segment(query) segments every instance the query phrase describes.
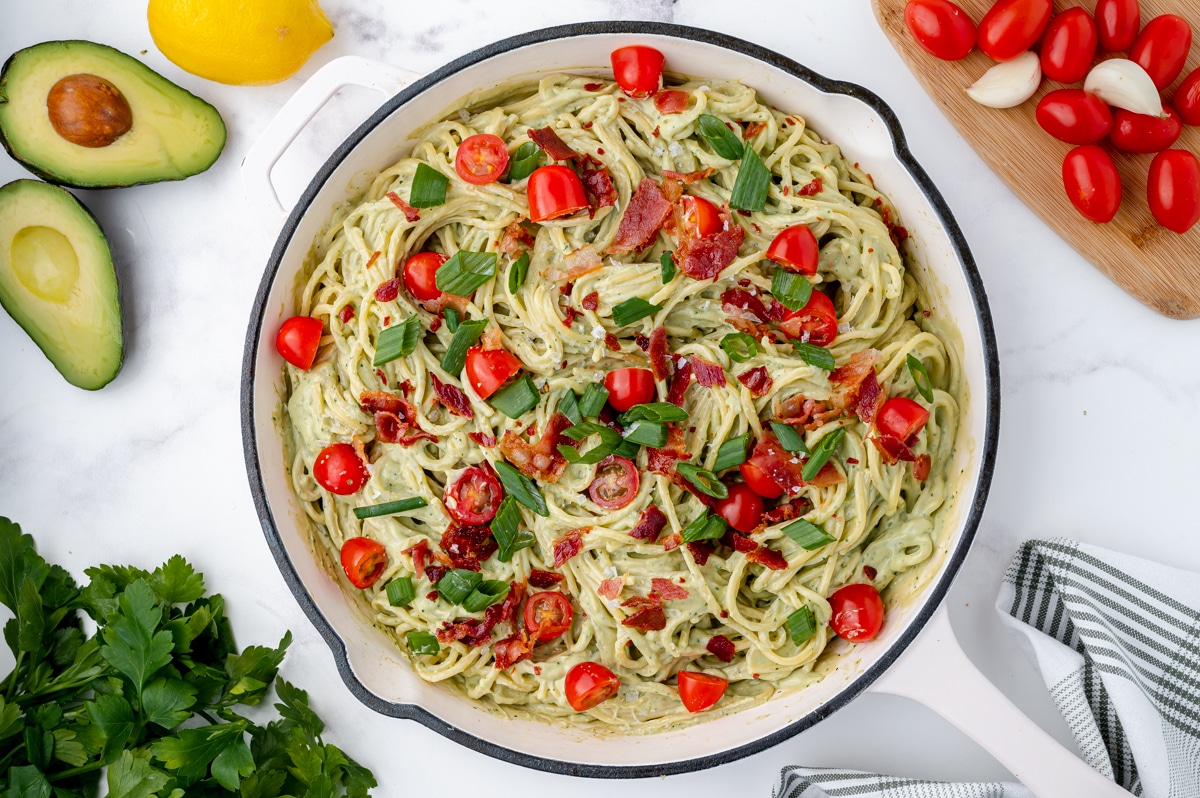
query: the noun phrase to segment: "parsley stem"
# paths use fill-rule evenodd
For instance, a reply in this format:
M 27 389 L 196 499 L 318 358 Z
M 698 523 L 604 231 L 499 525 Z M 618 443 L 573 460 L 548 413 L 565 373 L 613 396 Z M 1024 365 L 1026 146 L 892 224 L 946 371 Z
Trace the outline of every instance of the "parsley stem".
M 58 781 L 76 776 L 99 769 L 104 766 L 103 760 L 98 760 L 85 765 L 52 774 L 46 775 L 47 780 L 51 782 Z
M 20 672 L 23 660 L 26 652 L 22 651 L 17 654 L 13 668 L 10 676 L 11 680 L 8 685 L 6 693 L 6 697 L 11 700 L 15 688 L 17 683 L 17 677 Z
M 24 705 L 38 700 L 52 694 L 79 688 L 87 687 L 95 681 L 94 677 L 89 679 L 85 679 L 73 682 L 69 682 L 48 687 L 42 690 L 17 697 L 11 702 L 19 705 Z
M 206 720 L 213 725 L 219 725 L 221 721 L 215 718 L 203 710 L 196 710 L 196 714 L 202 717 Z

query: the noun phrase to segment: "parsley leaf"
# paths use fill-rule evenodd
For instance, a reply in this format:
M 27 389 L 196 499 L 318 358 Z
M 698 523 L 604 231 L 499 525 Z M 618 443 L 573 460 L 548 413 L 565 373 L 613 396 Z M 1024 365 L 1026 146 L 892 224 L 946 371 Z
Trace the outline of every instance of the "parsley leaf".
M 203 577 L 195 572 L 192 566 L 181 555 L 175 555 L 151 574 L 149 578 L 149 585 L 153 590 L 166 604 L 187 603 L 201 598 L 205 593 Z
M 148 678 L 170 662 L 173 643 L 170 633 L 163 631 L 155 631 L 162 617 L 162 611 L 144 578 L 139 578 L 125 589 L 118 601 L 119 612 L 102 633 L 104 644 L 101 649 L 103 656 L 116 670 L 127 678 L 139 696 Z

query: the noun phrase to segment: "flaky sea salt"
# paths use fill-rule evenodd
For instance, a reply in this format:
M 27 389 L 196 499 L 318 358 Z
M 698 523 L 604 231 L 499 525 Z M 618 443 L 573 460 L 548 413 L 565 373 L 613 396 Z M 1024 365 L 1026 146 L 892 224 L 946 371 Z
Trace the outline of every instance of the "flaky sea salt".
M 670 153 L 673 157 L 677 157 L 683 154 L 684 151 L 680 143 L 673 140 L 669 145 L 668 149 Z
M 615 566 L 611 566 L 602 570 L 602 575 L 607 579 L 615 578 L 619 574 Z

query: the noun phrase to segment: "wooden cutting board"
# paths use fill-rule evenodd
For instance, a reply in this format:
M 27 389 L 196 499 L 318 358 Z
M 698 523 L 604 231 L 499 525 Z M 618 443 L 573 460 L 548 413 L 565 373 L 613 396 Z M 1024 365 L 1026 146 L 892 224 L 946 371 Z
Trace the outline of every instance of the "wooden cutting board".
M 1124 199 L 1115 218 L 1107 224 L 1094 224 L 1078 214 L 1066 196 L 1061 177 L 1061 162 L 1071 146 L 1050 137 L 1037 125 L 1034 114 L 1038 100 L 1047 92 L 1064 86 L 1046 79 L 1032 99 L 1015 108 L 1001 110 L 984 107 L 971 100 L 963 91 L 994 63 L 977 50 L 959 62 L 944 62 L 925 52 L 908 33 L 903 16 L 905 0 L 872 0 L 875 14 L 886 35 L 928 93 L 973 148 L 1022 201 L 1095 266 L 1134 297 L 1165 316 L 1180 319 L 1200 318 L 1200 223 L 1181 236 L 1157 224 L 1149 210 L 1146 197 L 1147 172 L 1154 155 L 1129 155 L 1112 150 L 1122 179 Z M 1183 76 L 1200 64 L 1200 3 L 1163 0 L 1141 0 L 1142 22 L 1169 11 L 1188 20 L 1196 35 Z M 1200 154 L 1200 128 L 1186 126 L 1176 146 Z M 992 4 L 991 0 L 955 0 L 977 23 Z M 1055 13 L 1080 4 L 1092 13 L 1095 2 L 1055 1 Z M 1163 94 L 1171 98 L 1173 86 Z

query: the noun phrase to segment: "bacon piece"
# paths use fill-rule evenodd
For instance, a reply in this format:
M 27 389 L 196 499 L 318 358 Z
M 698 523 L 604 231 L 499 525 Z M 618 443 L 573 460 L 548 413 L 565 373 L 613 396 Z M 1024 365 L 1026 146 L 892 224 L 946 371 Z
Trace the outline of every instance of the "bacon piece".
M 655 505 L 651 504 L 641 512 L 638 522 L 630 531 L 630 536 L 636 539 L 652 542 L 656 541 L 668 522 L 667 516 Z
M 840 410 L 852 412 L 858 403 L 865 382 L 869 375 L 874 376 L 874 367 L 878 354 L 874 349 L 858 351 L 844 364 L 831 371 L 828 376 L 829 382 L 835 386 L 833 405 Z M 881 404 L 882 395 L 875 397 Z M 876 379 L 876 389 L 878 384 Z
M 703 169 L 685 173 L 681 173 L 669 170 L 663 170 L 662 175 L 666 178 L 677 180 L 686 185 L 689 185 L 703 179 L 710 177 L 716 170 L 710 167 Z
M 539 589 L 549 589 L 554 587 L 565 580 L 565 576 L 557 573 L 535 569 L 530 572 L 529 585 Z
M 494 643 L 493 650 L 495 661 L 495 667 L 500 670 L 505 670 L 520 661 L 532 658 L 532 649 L 525 630 L 518 630 L 508 637 Z
M 355 307 L 351 304 L 347 304 L 342 307 L 338 314 L 338 318 L 342 324 L 347 324 L 355 318 L 356 314 Z
M 649 348 L 650 338 L 640 333 L 635 336 L 635 343 L 643 352 L 647 352 Z
M 571 426 L 570 420 L 563 413 L 557 413 L 548 421 L 546 430 L 536 445 L 531 445 L 522 440 L 513 430 L 506 431 L 500 442 L 500 450 L 508 460 L 524 474 L 540 481 L 553 483 L 557 481 L 567 466 L 567 461 L 558 452 L 556 447 L 560 443 L 562 431 Z
M 671 213 L 673 200 L 669 199 L 663 187 L 650 178 L 644 178 L 631 198 L 619 224 L 615 240 L 607 251 L 613 254 L 626 254 L 643 248 L 653 240 Z M 678 182 L 669 181 L 678 187 Z
M 491 351 L 503 349 L 503 334 L 498 326 L 489 325 L 485 330 L 479 340 L 479 344 L 482 349 L 486 351 Z
M 913 465 L 912 470 L 913 477 L 918 481 L 923 482 L 927 480 L 931 471 L 931 457 L 927 452 L 919 455 Z
M 491 448 L 496 446 L 497 441 L 494 435 L 489 433 L 477 432 L 469 432 L 468 437 L 479 446 L 486 448 Z
M 822 467 L 812 480 L 808 480 L 806 484 L 817 488 L 831 486 L 843 483 L 845 478 L 832 462 L 828 461 Z
M 668 401 L 682 408 L 687 388 L 691 382 L 693 369 L 689 360 L 685 358 L 675 362 L 675 371 L 670 382 L 668 394 Z
M 803 466 L 797 456 L 785 450 L 774 435 L 768 432 L 759 441 L 747 461 L 762 470 L 790 496 L 799 492 L 805 485 L 801 475 Z
M 489 526 L 468 526 L 452 523 L 443 534 L 440 543 L 441 549 L 449 556 L 451 565 L 455 568 L 473 571 L 480 571 L 482 562 L 488 559 L 498 548 Z
M 800 394 L 795 394 L 784 399 L 778 405 L 777 414 L 780 421 L 789 425 L 803 427 L 808 430 L 814 430 L 840 415 L 840 411 L 828 408 L 825 402 L 809 399 Z
M 599 296 L 597 291 L 592 291 L 583 297 L 581 301 L 581 307 L 586 310 L 593 311 L 597 311 L 599 300 Z
M 430 312 L 438 316 L 435 320 L 437 327 L 431 322 L 430 331 L 435 332 L 442 322 L 441 315 L 446 307 L 452 307 L 462 315 L 466 313 L 470 300 L 465 297 L 443 292 L 436 299 L 419 301 L 420 305 Z
M 666 379 L 671 375 L 667 335 L 664 327 L 658 326 L 652 331 L 648 343 L 648 355 L 652 373 L 656 379 L 661 380 Z
M 578 159 L 579 155 L 566 144 L 551 127 L 547 126 L 539 129 L 530 129 L 527 135 L 552 159 L 557 161 Z
M 582 536 L 579 530 L 571 530 L 562 537 L 554 542 L 553 547 L 554 564 L 556 568 L 561 568 L 563 564 L 576 555 L 582 550 L 583 546 Z
M 823 188 L 823 182 L 822 178 L 818 176 L 808 183 L 796 190 L 796 196 L 814 196 L 820 193 Z
M 723 635 L 715 635 L 709 639 L 706 645 L 706 650 L 712 654 L 719 660 L 725 663 L 731 662 L 736 652 L 735 646 L 729 638 Z
M 743 134 L 743 140 L 749 140 L 766 128 L 765 123 L 759 122 L 745 123 Z
M 595 169 L 586 164 L 580 171 L 580 178 L 584 188 L 585 196 L 589 204 L 589 218 L 594 217 L 595 211 L 602 207 L 614 206 L 617 198 L 617 192 L 607 171 L 603 167 Z
M 770 392 L 773 386 L 773 380 L 770 376 L 765 366 L 759 366 L 742 373 L 736 377 L 751 393 L 754 397 L 761 397 Z
M 498 246 L 498 251 L 511 258 L 517 258 L 523 249 L 533 247 L 534 239 L 518 220 L 507 227 Z
M 380 284 L 376 289 L 374 295 L 377 302 L 388 302 L 393 301 L 398 297 L 400 290 L 400 280 L 397 278 L 393 278 Z
M 714 544 L 708 540 L 702 540 L 686 543 L 687 547 L 697 565 L 703 567 L 715 549 Z
M 687 589 L 673 582 L 669 579 L 656 577 L 651 579 L 652 592 L 658 594 L 665 601 L 686 599 L 690 595 Z
M 379 411 L 374 414 L 374 421 L 376 429 L 376 440 L 382 443 L 395 443 L 404 446 L 410 446 L 422 440 L 429 440 L 437 444 L 438 437 L 423 430 L 415 423 L 410 423 L 402 419 L 401 415 L 385 411 Z
M 413 567 L 415 575 L 419 579 L 424 577 L 430 553 L 428 540 L 423 540 L 408 549 L 402 550 L 401 554 L 409 554 L 413 561 Z
M 908 232 L 906 228 L 896 223 L 892 215 L 892 210 L 886 206 L 881 206 L 880 211 L 883 221 L 895 246 L 899 248 L 908 237 Z
M 702 386 L 710 388 L 726 386 L 726 379 L 723 369 L 719 364 L 710 362 L 692 355 L 689 359 L 693 368 L 697 382 Z
M 447 408 L 452 413 L 467 418 L 473 418 L 473 412 L 466 394 L 458 387 L 441 381 L 435 374 L 430 373 L 430 377 L 434 387 L 437 400 Z
M 616 599 L 623 590 L 626 578 L 623 574 L 620 576 L 608 579 L 602 581 L 597 589 L 597 593 L 602 597 L 611 600 Z
M 881 387 L 878 382 L 876 374 L 872 368 L 860 384 L 857 399 L 854 406 L 854 411 L 862 421 L 868 424 L 873 423 L 877 412 L 883 403 L 885 398 Z
M 485 619 L 489 619 L 494 624 L 510 620 L 513 616 L 516 609 L 525 598 L 526 590 L 526 583 L 514 581 L 510 583 L 509 593 L 501 604 L 489 607 L 485 613 Z
M 674 463 L 678 460 L 691 460 L 691 455 L 685 448 L 682 430 L 672 424 L 668 424 L 668 440 L 666 446 L 661 449 L 646 447 L 648 467 L 651 472 L 666 475 L 674 474 Z
M 654 105 L 661 114 L 667 115 L 680 113 L 686 110 L 690 96 L 689 92 L 673 89 L 658 91 L 654 96 Z
M 574 322 L 580 313 L 572 307 L 568 306 L 564 310 L 564 317 L 562 321 L 564 327 L 571 328 Z
M 675 256 L 682 271 L 689 276 L 697 280 L 715 279 L 721 271 L 730 265 L 737 256 L 740 247 L 744 240 L 744 231 L 740 226 L 727 224 L 726 228 L 712 235 L 701 238 L 688 238 L 677 250 Z
M 606 333 L 604 340 L 606 348 L 612 351 L 617 352 L 621 351 L 621 347 L 620 342 L 616 335 L 612 333 Z
M 723 307 L 727 312 L 737 309 L 745 311 L 750 315 L 743 315 L 738 318 L 753 322 L 760 323 L 767 322 L 770 318 L 761 296 L 742 288 L 732 288 L 722 292 L 721 299 Z
M 788 564 L 783 555 L 779 552 L 766 546 L 760 545 L 757 549 L 747 554 L 747 560 L 754 563 L 760 564 L 771 570 L 784 570 L 788 568 Z
M 633 609 L 661 607 L 663 603 L 662 596 L 653 592 L 645 596 L 635 595 L 630 597 L 621 602 L 620 606 Z
M 762 527 L 768 526 L 799 517 L 809 509 L 810 503 L 804 499 L 797 499 L 793 501 L 781 504 L 765 513 L 762 518 Z M 821 477 L 819 471 L 817 478 Z
M 482 645 L 490 640 L 490 630 L 484 621 L 470 619 L 465 621 L 453 622 L 447 622 L 436 633 L 438 640 L 444 644 L 460 641 L 472 646 L 478 646 Z
M 604 84 L 602 83 L 594 83 L 586 83 L 583 88 L 587 91 L 592 92 L 598 91 L 599 89 L 603 88 Z
M 663 539 L 663 548 L 664 552 L 673 550 L 681 545 L 682 542 L 681 533 L 675 532 Z
M 372 414 L 382 411 L 397 414 L 404 412 L 406 402 L 394 394 L 384 391 L 374 391 L 368 390 L 360 393 L 360 405 L 365 412 Z
M 758 548 L 759 544 L 748 537 L 735 531 L 730 530 L 722 541 L 724 542 L 737 552 L 748 553 Z
M 449 569 L 440 565 L 427 565 L 425 569 L 425 574 L 431 584 L 436 585 Z
M 579 278 L 600 270 L 603 266 L 602 260 L 591 245 L 586 245 L 565 256 L 564 263 L 567 268 L 566 271 L 550 270 L 546 272 L 546 277 L 552 281 L 572 283 Z M 570 287 L 564 286 L 561 291 L 566 295 L 570 295 Z
M 622 625 L 645 632 L 663 630 L 666 625 L 666 617 L 661 607 L 649 607 L 636 612 L 622 621 Z
M 408 222 L 412 223 L 420 220 L 420 218 L 418 210 L 410 205 L 402 199 L 394 192 L 388 192 L 386 196 L 395 206 L 403 212 Z
M 917 458 L 910 448 L 900 438 L 890 435 L 878 434 L 870 440 L 880 452 L 886 464 L 893 465 L 901 461 L 915 462 Z

